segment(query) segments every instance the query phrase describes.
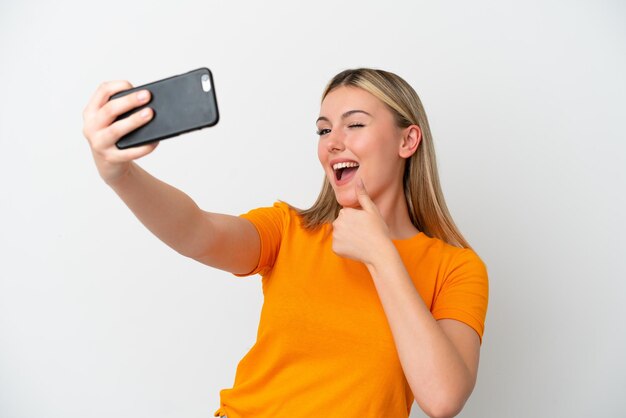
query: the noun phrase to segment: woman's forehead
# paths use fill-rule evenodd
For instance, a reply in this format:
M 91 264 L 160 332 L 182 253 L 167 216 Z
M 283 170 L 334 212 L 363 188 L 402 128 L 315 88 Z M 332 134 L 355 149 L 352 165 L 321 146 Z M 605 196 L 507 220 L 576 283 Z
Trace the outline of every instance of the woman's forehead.
M 380 100 L 370 93 L 363 89 L 351 86 L 341 86 L 334 89 L 328 93 L 322 102 L 320 110 L 320 116 L 328 118 L 332 116 L 338 116 L 353 110 L 361 110 L 372 115 L 385 108 L 384 104 Z

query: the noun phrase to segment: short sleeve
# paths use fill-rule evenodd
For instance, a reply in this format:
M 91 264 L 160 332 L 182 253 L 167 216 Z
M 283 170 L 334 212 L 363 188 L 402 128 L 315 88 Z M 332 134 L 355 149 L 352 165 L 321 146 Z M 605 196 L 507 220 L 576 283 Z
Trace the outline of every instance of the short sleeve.
M 478 334 L 482 342 L 488 302 L 488 277 L 486 267 L 480 258 L 471 249 L 463 249 L 451 261 L 441 288 L 434 301 L 431 311 L 434 319 L 454 319 L 462 322 L 473 328 Z
M 279 252 L 284 230 L 289 217 L 289 206 L 283 202 L 277 202 L 271 207 L 266 207 L 254 209 L 244 214 L 240 215 L 241 218 L 246 219 L 252 223 L 258 232 L 260 239 L 260 255 L 258 263 L 254 270 L 248 273 L 234 275 L 241 277 L 257 274 L 266 275 L 272 268 Z

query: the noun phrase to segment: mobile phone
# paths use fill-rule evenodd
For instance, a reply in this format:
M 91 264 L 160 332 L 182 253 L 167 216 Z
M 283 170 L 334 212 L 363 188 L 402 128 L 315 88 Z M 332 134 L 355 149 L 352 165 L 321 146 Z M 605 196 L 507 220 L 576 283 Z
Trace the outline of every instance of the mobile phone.
M 144 89 L 150 90 L 151 100 L 146 104 L 136 108 L 119 116 L 116 120 L 122 119 L 146 107 L 152 108 L 154 113 L 153 118 L 146 124 L 120 138 L 116 144 L 117 148 L 124 149 L 173 137 L 191 131 L 213 126 L 219 122 L 219 115 L 212 73 L 208 68 L 200 68 L 189 72 L 150 83 L 117 93 L 111 96 L 110 100 Z

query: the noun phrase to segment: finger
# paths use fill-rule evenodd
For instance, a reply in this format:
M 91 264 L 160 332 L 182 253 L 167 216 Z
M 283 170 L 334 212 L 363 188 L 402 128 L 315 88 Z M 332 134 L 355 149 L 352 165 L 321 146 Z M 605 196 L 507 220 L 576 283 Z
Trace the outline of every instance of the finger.
M 106 128 L 102 130 L 94 146 L 98 148 L 108 148 L 115 144 L 120 138 L 149 122 L 152 118 L 154 114 L 153 110 L 147 107 L 137 112 L 136 112 L 128 117 L 115 122 Z
M 110 81 L 102 83 L 96 90 L 84 110 L 84 115 L 96 113 L 103 105 L 107 103 L 110 97 L 114 94 L 124 90 L 132 88 L 132 84 L 124 80 L 118 80 L 116 81 Z
M 151 143 L 129 148 L 122 150 L 115 149 L 107 151 L 107 161 L 111 163 L 123 163 L 135 160 L 140 158 L 154 151 L 154 150 L 158 145 L 160 141 L 156 141 Z
M 117 117 L 139 106 L 144 105 L 150 101 L 150 92 L 147 90 L 141 90 L 116 99 L 110 100 L 100 108 L 96 114 L 95 120 L 94 122 L 96 129 L 105 127 L 113 123 Z
M 142 157 L 152 152 L 158 146 L 159 142 L 155 140 L 155 142 L 148 144 L 123 150 L 120 153 L 120 158 L 122 158 L 126 161 L 134 160 Z
M 356 183 L 356 195 L 360 205 L 365 210 L 372 210 L 377 208 L 374 203 L 369 196 L 366 189 L 362 179 L 359 178 Z

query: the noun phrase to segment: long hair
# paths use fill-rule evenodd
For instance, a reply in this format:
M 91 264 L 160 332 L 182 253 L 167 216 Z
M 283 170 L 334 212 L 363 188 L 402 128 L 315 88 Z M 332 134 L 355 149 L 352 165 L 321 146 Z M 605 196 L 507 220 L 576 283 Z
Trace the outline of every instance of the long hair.
M 406 162 L 403 178 L 403 187 L 411 221 L 414 226 L 428 236 L 440 239 L 449 244 L 463 248 L 471 248 L 457 228 L 446 206 L 438 175 L 433 141 L 427 118 L 420 99 L 415 91 L 405 80 L 393 73 L 377 69 L 359 68 L 344 71 L 336 75 L 326 87 L 322 95 L 322 101 L 332 91 L 341 86 L 350 86 L 362 89 L 370 93 L 386 104 L 394 116 L 397 126 L 402 129 L 412 125 L 418 125 L 422 132 L 422 138 L 417 150 Z M 303 226 L 309 230 L 314 230 L 324 224 L 333 222 L 337 218 L 340 208 L 329 180 L 325 177 L 321 191 L 315 203 L 308 209 L 296 209 L 301 217 Z

